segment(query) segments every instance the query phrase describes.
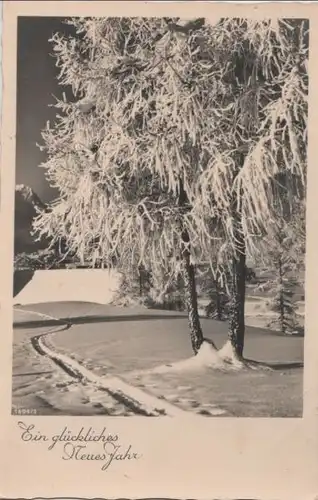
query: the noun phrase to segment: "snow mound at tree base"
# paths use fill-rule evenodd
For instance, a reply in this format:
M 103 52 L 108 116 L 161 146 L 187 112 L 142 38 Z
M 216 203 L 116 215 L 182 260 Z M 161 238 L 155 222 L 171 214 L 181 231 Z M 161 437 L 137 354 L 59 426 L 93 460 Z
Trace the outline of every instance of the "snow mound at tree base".
M 255 370 L 259 370 L 259 369 L 268 371 L 272 371 L 273 369 L 265 363 L 257 362 L 258 361 L 247 360 L 242 357 L 238 356 L 235 350 L 230 341 L 227 341 L 224 345 L 218 352 L 218 354 L 221 359 L 235 370 L 248 369 Z
M 218 352 L 219 357 L 221 358 L 223 362 L 228 364 L 234 368 L 232 369 L 239 369 L 246 368 L 247 366 L 246 362 L 236 353 L 234 348 L 230 341 L 227 341 L 224 345 Z
M 205 339 L 200 348 L 197 354 L 186 359 L 169 364 L 161 365 L 149 370 L 142 370 L 137 372 L 133 372 L 132 375 L 153 374 L 159 374 L 194 371 L 199 371 L 203 369 L 211 369 L 221 371 L 260 370 L 272 371 L 272 368 L 265 364 L 244 359 L 238 356 L 229 340 L 219 351 L 209 339 Z
M 150 370 L 143 371 L 143 373 L 161 374 L 174 372 L 191 371 L 199 371 L 206 368 L 224 371 L 234 371 L 251 368 L 254 369 L 254 365 L 251 363 L 239 358 L 235 353 L 233 348 L 229 341 L 227 342 L 222 349 L 218 350 L 209 339 L 205 339 L 200 348 L 197 354 L 186 359 L 169 364 L 159 366 Z

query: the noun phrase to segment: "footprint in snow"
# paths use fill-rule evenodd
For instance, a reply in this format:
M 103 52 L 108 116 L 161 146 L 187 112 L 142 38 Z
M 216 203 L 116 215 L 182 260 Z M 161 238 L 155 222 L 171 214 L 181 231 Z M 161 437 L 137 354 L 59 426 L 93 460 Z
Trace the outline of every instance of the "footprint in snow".
M 173 394 L 171 395 L 166 395 L 165 398 L 166 400 L 171 401 L 178 401 L 178 395 Z
M 210 415 L 213 416 L 222 415 L 228 413 L 225 410 L 219 409 L 216 408 L 216 409 L 210 411 Z
M 100 403 L 94 403 L 93 406 L 94 408 L 98 408 L 101 409 L 105 407 Z
M 211 414 L 208 410 L 202 409 L 197 412 L 199 415 L 206 416 L 211 416 Z

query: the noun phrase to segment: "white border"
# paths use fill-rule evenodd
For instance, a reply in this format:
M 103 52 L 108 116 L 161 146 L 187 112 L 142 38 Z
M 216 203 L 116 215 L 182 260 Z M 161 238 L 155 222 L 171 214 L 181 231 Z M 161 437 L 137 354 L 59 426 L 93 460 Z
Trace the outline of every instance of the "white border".
M 318 20 L 314 3 L 293 4 L 286 2 L 283 9 L 283 16 L 310 17 L 310 112 L 308 196 L 308 226 L 304 392 L 304 417 L 300 419 L 201 419 L 199 429 L 190 419 L 146 419 L 142 417 L 89 418 L 47 417 L 24 417 L 24 421 L 35 423 L 43 433 L 56 433 L 66 425 L 79 429 L 83 424 L 100 428 L 106 423 L 108 430 L 119 434 L 122 441 L 133 445 L 143 456 L 139 462 L 111 469 L 105 475 L 95 463 L 63 462 L 58 453 L 46 451 L 44 447 L 21 442 L 17 426 L 18 417 L 11 416 L 12 286 L 13 219 L 15 174 L 15 150 L 17 15 L 62 16 L 113 15 L 138 16 L 179 15 L 182 8 L 182 17 L 203 16 L 237 16 L 278 17 L 282 15 L 281 5 L 268 3 L 235 3 L 181 2 L 173 3 L 113 2 L 5 1 L 3 7 L 3 80 L 1 190 L 1 307 L 0 314 L 2 339 L 0 353 L 0 371 L 2 383 L 0 394 L 1 427 L 0 436 L 0 497 L 9 498 L 55 497 L 106 498 L 249 498 L 298 500 L 314 498 L 317 493 L 318 447 L 317 419 L 318 411 L 318 337 L 316 326 L 318 268 L 316 264 L 318 218 L 316 214 L 317 154 L 315 146 L 318 142 L 318 100 L 317 83 Z

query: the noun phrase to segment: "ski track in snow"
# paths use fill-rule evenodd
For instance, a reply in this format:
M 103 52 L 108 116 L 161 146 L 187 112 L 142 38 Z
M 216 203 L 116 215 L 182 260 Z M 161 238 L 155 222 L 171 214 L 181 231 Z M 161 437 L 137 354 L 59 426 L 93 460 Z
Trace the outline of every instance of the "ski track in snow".
M 158 398 L 143 391 L 139 388 L 130 385 L 117 377 L 101 377 L 95 374 L 70 357 L 58 352 L 47 345 L 45 339 L 55 333 L 72 328 L 72 323 L 65 321 L 65 324 L 50 329 L 42 334 L 31 336 L 31 342 L 32 346 L 39 354 L 47 356 L 50 359 L 66 373 L 81 383 L 85 382 L 92 385 L 96 388 L 109 394 L 116 400 L 131 410 L 137 415 L 150 416 L 165 416 L 176 417 L 197 418 L 199 415 L 184 410 L 172 404 L 165 400 Z M 22 309 L 14 306 L 14 310 L 25 313 L 33 314 L 40 317 L 59 322 L 60 324 L 60 319 L 49 315 L 30 310 Z M 218 414 L 218 409 L 216 408 L 212 411 L 211 416 Z

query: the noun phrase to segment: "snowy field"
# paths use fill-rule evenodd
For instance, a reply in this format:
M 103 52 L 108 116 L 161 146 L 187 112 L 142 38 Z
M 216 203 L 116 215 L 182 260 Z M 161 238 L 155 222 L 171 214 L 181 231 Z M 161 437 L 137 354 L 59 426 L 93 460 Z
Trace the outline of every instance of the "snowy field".
M 38 415 L 132 415 L 137 414 L 160 415 L 172 415 L 183 414 L 209 416 L 266 417 L 300 417 L 302 413 L 302 388 L 303 338 L 295 336 L 287 337 L 267 329 L 247 327 L 245 354 L 246 358 L 272 365 L 272 370 L 242 370 L 238 372 L 224 372 L 203 367 L 193 371 L 184 370 L 176 373 L 154 373 L 156 367 L 192 357 L 186 316 L 182 313 L 135 308 L 126 308 L 83 302 L 48 302 L 15 307 L 14 320 L 13 373 L 13 390 L 12 394 L 13 412 L 23 408 L 37 411 Z M 202 325 L 205 337 L 212 339 L 219 349 L 226 342 L 227 326 L 225 322 L 202 319 Z M 62 356 L 66 363 L 58 363 L 39 350 L 38 337 L 50 351 Z M 123 389 L 118 392 L 111 390 L 117 384 Z M 82 369 L 86 370 L 84 376 L 79 375 Z M 26 311 L 33 311 L 42 315 L 32 314 Z M 57 323 L 51 317 L 60 319 Z

